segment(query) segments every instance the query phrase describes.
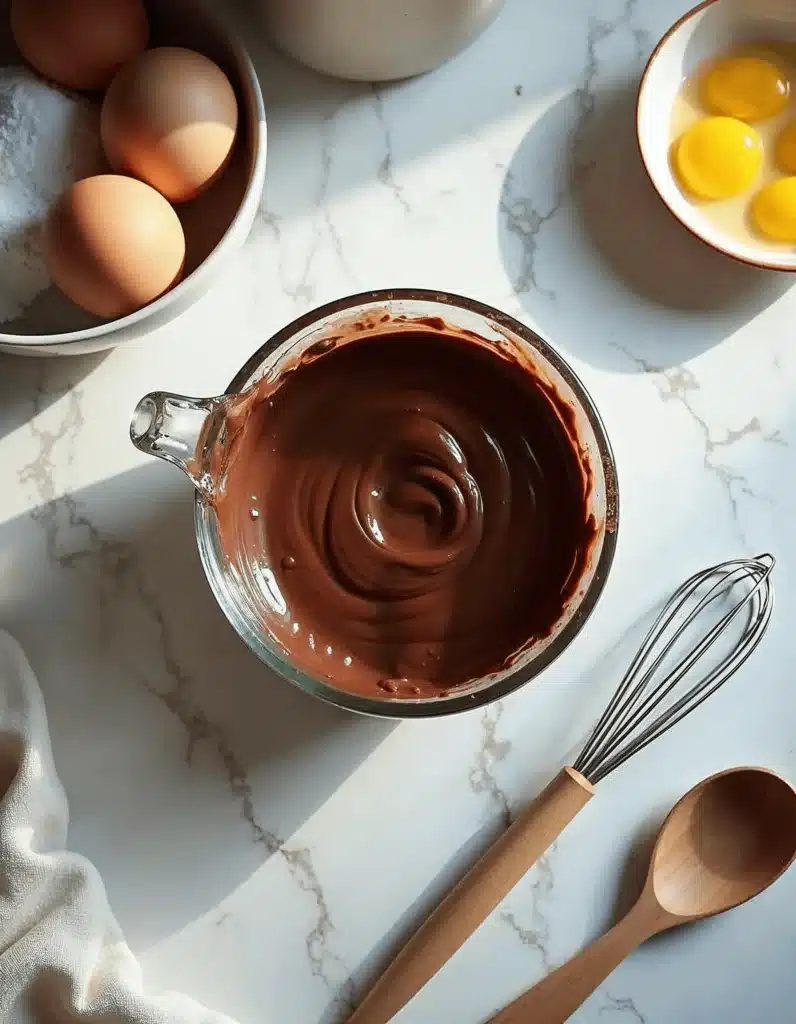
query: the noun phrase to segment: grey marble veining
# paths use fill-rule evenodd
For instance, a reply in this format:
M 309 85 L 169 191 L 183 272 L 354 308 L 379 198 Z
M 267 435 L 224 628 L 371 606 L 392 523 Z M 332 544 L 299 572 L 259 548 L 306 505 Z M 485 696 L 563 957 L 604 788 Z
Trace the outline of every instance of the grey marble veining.
M 269 181 L 252 237 L 213 290 L 181 318 L 137 346 L 77 361 L 0 359 L 0 448 L 6 469 L 0 548 L 4 584 L 0 619 L 25 645 L 46 694 L 56 756 L 72 805 L 71 842 L 99 866 L 118 916 L 153 985 L 180 988 L 248 1024 L 330 1024 L 343 1020 L 359 993 L 435 901 L 581 744 L 626 663 L 645 615 L 688 573 L 719 558 L 769 549 L 777 555 L 777 607 L 770 634 L 738 679 L 701 712 L 602 785 L 596 797 L 470 942 L 398 1018 L 398 1024 L 477 1024 L 608 926 L 638 873 L 643 845 L 673 802 L 700 777 L 730 764 L 761 762 L 796 778 L 796 699 L 788 671 L 795 652 L 790 622 L 796 613 L 793 457 L 796 381 L 791 279 L 743 268 L 700 247 L 666 215 L 647 184 L 636 153 L 632 113 L 637 78 L 654 41 L 688 5 L 680 0 L 582 0 L 556 5 L 510 0 L 495 24 L 468 51 L 430 76 L 378 88 L 323 79 L 269 49 L 249 15 L 242 22 L 263 83 L 269 117 Z M 143 460 L 126 437 L 130 411 L 149 389 L 215 395 L 269 334 L 314 305 L 354 291 L 391 286 L 446 288 L 495 304 L 539 330 L 572 363 L 601 409 L 618 458 L 622 504 L 619 550 L 606 593 L 576 645 L 526 690 L 485 710 L 442 722 L 389 724 L 350 717 L 309 699 L 268 674 L 231 634 L 203 579 L 193 539 L 191 487 L 167 467 Z M 651 943 L 629 959 L 573 1018 L 579 1024 L 702 1024 L 709 1020 L 791 1024 L 794 875 L 758 900 L 714 922 Z

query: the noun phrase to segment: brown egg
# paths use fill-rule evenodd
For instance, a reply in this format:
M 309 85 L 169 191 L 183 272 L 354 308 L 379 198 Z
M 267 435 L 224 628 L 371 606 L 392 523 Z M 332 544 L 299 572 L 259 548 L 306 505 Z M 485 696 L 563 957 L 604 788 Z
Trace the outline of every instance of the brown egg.
M 118 172 L 133 175 L 150 184 L 173 203 L 189 201 L 211 184 L 223 170 L 230 156 L 236 135 L 238 118 L 237 100 L 229 80 L 219 67 L 201 54 L 183 48 L 163 47 L 147 51 L 121 69 L 108 90 L 102 108 L 101 127 L 103 144 L 110 164 Z
M 11 0 L 11 28 L 16 43 L 25 59 L 43 76 L 63 86 L 79 90 L 105 89 L 121 66 L 146 49 L 149 35 L 148 19 L 142 0 Z
M 185 241 L 180 221 L 170 204 L 151 187 L 135 179 L 114 175 L 100 175 L 79 181 L 65 193 L 52 209 L 44 227 L 44 251 L 53 280 L 72 301 L 97 316 L 108 319 L 122 317 L 143 307 L 170 289 L 180 279 L 185 259 Z

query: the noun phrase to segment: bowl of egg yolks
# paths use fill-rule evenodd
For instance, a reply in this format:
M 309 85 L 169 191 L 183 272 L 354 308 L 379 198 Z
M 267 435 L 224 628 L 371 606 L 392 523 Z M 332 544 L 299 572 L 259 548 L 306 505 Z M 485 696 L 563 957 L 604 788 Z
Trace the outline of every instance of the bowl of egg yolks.
M 796 4 L 791 0 L 706 0 L 672 26 L 654 49 L 640 82 L 637 107 L 637 133 L 642 160 L 654 187 L 673 215 L 692 233 L 714 249 L 743 262 L 770 270 L 796 271 Z
M 131 341 L 176 318 L 206 293 L 232 254 L 244 244 L 256 217 L 264 185 L 266 153 L 266 121 L 262 95 L 254 65 L 214 0 L 136 0 L 143 5 L 148 33 L 146 56 L 177 48 L 207 65 L 231 85 L 238 110 L 233 147 L 217 177 L 197 197 L 158 198 L 176 225 L 183 245 L 183 263 L 176 283 L 160 296 L 127 314 L 106 316 L 77 305 L 54 284 L 40 295 L 20 319 L 2 324 L 0 351 L 24 355 L 78 355 L 107 349 Z M 76 89 L 99 108 L 107 94 L 95 83 L 66 79 L 81 70 L 81 41 L 85 39 L 82 55 L 96 50 L 99 40 L 113 38 L 117 46 L 124 33 L 125 19 L 117 18 L 113 32 L 98 35 L 99 28 L 70 26 L 77 34 L 72 47 L 49 47 L 40 58 L 33 29 L 48 28 L 48 18 L 31 19 L 28 32 L 12 31 L 14 6 L 25 12 L 41 8 L 47 13 L 47 0 L 24 3 L 13 0 L 0 0 L 0 66 L 15 67 L 28 63 L 40 77 L 59 82 L 65 90 Z M 124 184 L 134 200 L 133 189 L 155 196 L 155 191 L 135 178 L 137 170 L 115 172 L 132 176 L 86 179 L 92 186 L 92 221 L 114 227 L 114 212 L 125 200 L 118 187 Z M 94 194 L 104 185 L 117 187 L 102 207 Z M 108 6 L 123 9 L 134 4 L 134 0 L 116 0 Z M 91 11 L 90 4 L 72 3 L 71 12 Z M 163 257 L 162 246 L 157 242 L 153 264 Z M 47 76 L 47 61 L 60 65 Z M 61 0 L 48 0 L 56 9 Z M 162 196 L 168 191 L 158 184 Z

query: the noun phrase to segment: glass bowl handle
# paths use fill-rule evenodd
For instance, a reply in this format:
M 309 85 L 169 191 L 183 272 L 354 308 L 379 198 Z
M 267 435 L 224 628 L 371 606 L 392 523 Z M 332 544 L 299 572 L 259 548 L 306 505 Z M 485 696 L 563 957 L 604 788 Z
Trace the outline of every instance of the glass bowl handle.
M 203 496 L 211 498 L 215 482 L 209 459 L 209 440 L 217 414 L 225 404 L 223 398 L 193 398 L 165 392 L 152 392 L 139 401 L 132 415 L 130 426 L 131 441 L 141 452 L 163 459 L 181 469 Z

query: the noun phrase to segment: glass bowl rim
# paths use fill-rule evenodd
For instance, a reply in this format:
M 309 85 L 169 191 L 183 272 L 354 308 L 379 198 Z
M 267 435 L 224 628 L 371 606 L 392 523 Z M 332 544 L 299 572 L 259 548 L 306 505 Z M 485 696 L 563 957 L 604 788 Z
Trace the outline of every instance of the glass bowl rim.
M 198 549 L 205 574 L 218 603 L 238 635 L 258 659 L 282 678 L 310 695 L 339 708 L 369 716 L 396 720 L 440 717 L 484 707 L 515 692 L 535 678 L 569 647 L 590 617 L 605 587 L 614 558 L 618 538 L 619 516 L 619 491 L 615 457 L 602 419 L 589 393 L 572 368 L 556 350 L 530 327 L 490 305 L 452 292 L 427 289 L 396 288 L 359 292 L 321 305 L 299 316 L 274 333 L 245 363 L 230 382 L 224 394 L 239 393 L 266 357 L 301 332 L 332 316 L 362 305 L 381 305 L 395 301 L 433 302 L 474 313 L 507 329 L 543 356 L 560 375 L 575 396 L 593 431 L 605 483 L 606 517 L 602 546 L 593 577 L 570 620 L 544 650 L 528 663 L 474 692 L 422 699 L 375 698 L 345 691 L 299 670 L 274 646 L 270 647 L 251 631 L 246 635 L 236 626 L 228 610 L 227 597 L 215 571 L 216 561 L 209 536 L 212 511 L 200 493 L 195 493 L 194 520 Z

